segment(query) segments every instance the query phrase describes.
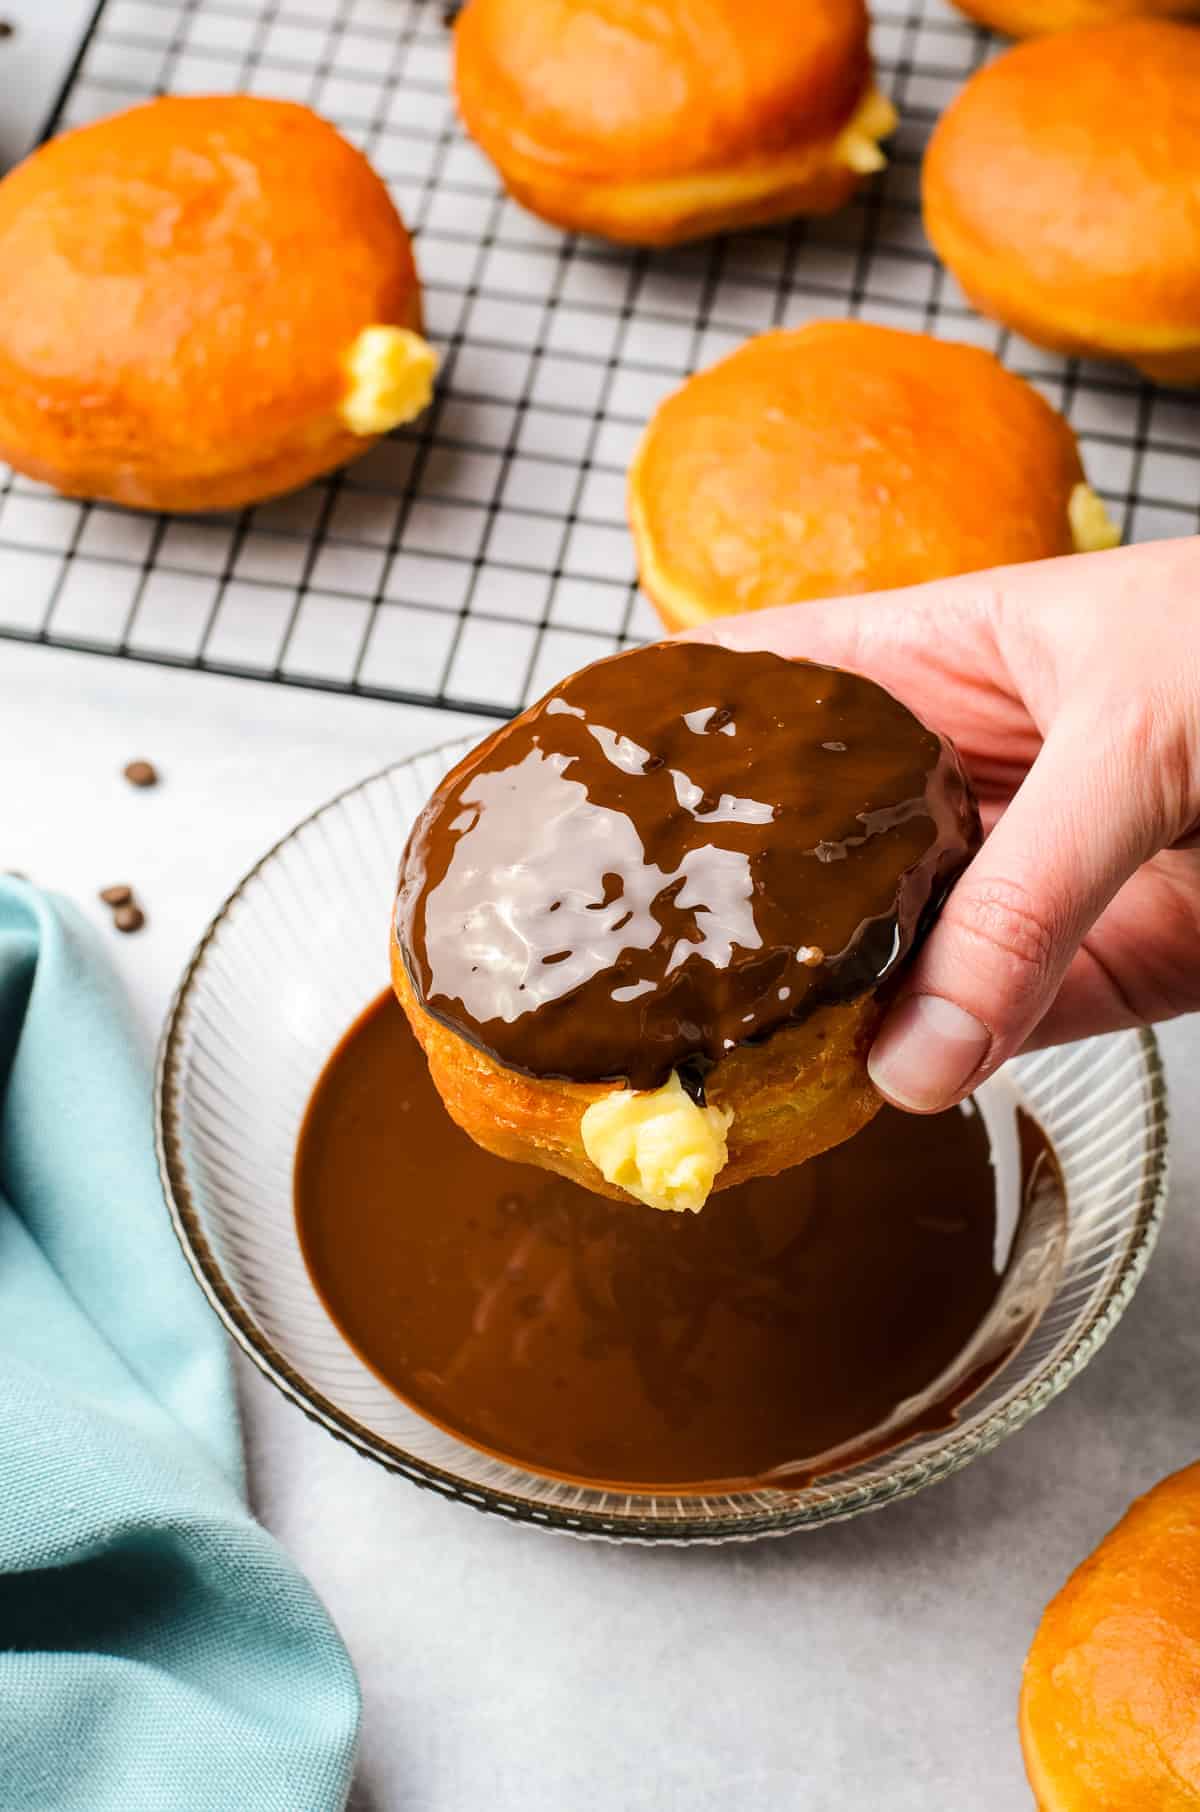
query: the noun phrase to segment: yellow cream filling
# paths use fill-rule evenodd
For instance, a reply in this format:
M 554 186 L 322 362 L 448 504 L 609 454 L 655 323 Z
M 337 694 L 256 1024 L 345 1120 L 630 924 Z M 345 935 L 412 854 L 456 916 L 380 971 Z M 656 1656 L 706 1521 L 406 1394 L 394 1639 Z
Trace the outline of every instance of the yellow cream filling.
M 417 416 L 430 403 L 437 364 L 436 354 L 422 336 L 406 328 L 389 325 L 374 325 L 363 329 L 354 341 L 345 361 L 349 385 L 340 407 L 341 420 L 352 433 L 363 436 L 380 435 Z
M 893 103 L 881 91 L 873 87 L 868 92 L 856 111 L 834 142 L 834 159 L 859 174 L 868 175 L 883 169 L 887 161 L 878 142 L 892 133 L 900 121 Z
M 697 1211 L 704 1206 L 717 1175 L 727 1161 L 726 1135 L 733 1118 L 731 1111 L 697 1105 L 683 1088 L 674 1071 L 667 1082 L 654 1091 L 614 1090 L 586 1108 L 580 1125 L 584 1149 L 606 1180 L 652 1208 L 675 1211 Z
M 1069 522 L 1076 552 L 1083 553 L 1106 550 L 1117 546 L 1121 539 L 1121 530 L 1110 518 L 1105 503 L 1087 483 L 1079 483 L 1073 488 L 1068 505 Z

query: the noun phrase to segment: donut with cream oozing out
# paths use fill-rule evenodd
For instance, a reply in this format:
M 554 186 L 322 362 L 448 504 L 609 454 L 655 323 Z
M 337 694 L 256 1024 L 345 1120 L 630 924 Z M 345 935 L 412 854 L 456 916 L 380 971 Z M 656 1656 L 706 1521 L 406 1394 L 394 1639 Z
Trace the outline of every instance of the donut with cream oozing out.
M 980 836 L 977 807 L 955 751 L 878 685 L 840 670 L 704 644 L 669 643 L 614 656 L 571 677 L 465 757 L 442 782 L 415 824 L 402 860 L 392 942 L 392 979 L 450 1114 L 479 1144 L 500 1156 L 553 1169 L 598 1192 L 669 1208 L 700 1208 L 712 1189 L 785 1169 L 852 1135 L 878 1110 L 865 1056 L 890 990 Z
M 66 494 L 162 511 L 234 509 L 295 488 L 367 450 L 378 436 L 420 412 L 430 397 L 436 358 L 421 334 L 421 294 L 409 236 L 383 184 L 361 153 L 306 107 L 248 96 L 164 97 L 64 134 L 44 145 L 0 183 L 0 459 Z
M 669 244 L 801 214 L 826 214 L 848 202 L 864 178 L 885 165 L 879 142 L 896 127 L 896 111 L 874 83 L 864 0 L 808 0 L 804 7 L 785 9 L 774 0 L 681 0 L 671 7 L 647 6 L 640 0 L 468 0 L 456 21 L 454 76 L 459 111 L 467 130 L 495 165 L 510 193 L 532 212 L 561 227 L 636 244 Z
M 643 588 L 669 630 L 689 628 L 721 615 L 826 597 L 891 589 L 984 569 L 1112 546 L 1120 537 L 1084 473 L 1075 436 L 1064 418 L 1027 383 L 980 348 L 856 321 L 829 321 L 758 335 L 663 400 L 648 425 L 629 472 L 628 501 Z

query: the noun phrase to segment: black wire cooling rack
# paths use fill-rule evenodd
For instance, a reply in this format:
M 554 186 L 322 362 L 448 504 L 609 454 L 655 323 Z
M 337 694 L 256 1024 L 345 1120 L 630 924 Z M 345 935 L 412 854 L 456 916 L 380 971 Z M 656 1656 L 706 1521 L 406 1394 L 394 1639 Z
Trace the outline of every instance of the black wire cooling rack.
M 553 232 L 503 197 L 491 169 L 457 128 L 450 99 L 448 8 L 423 0 L 107 0 L 98 10 L 47 131 L 84 122 L 157 93 L 244 91 L 307 102 L 328 117 L 374 161 L 417 237 L 429 329 L 444 359 L 435 403 L 423 418 L 332 478 L 252 511 L 200 518 L 145 515 L 69 501 L 15 476 L 0 482 L 0 637 L 505 716 L 576 666 L 655 634 L 655 619 L 637 589 L 624 511 L 624 470 L 648 414 L 683 377 L 767 326 L 847 314 L 969 341 L 995 351 L 1067 414 L 1080 438 L 1089 477 L 1122 522 L 1126 539 L 1146 540 L 1200 530 L 1200 398 L 1154 388 L 1120 368 L 1062 361 L 977 317 L 928 249 L 919 221 L 918 167 L 929 128 L 967 75 L 1003 47 L 934 1 L 876 7 L 874 42 L 881 84 L 902 113 L 887 167 L 840 216 L 664 252 L 633 252 Z

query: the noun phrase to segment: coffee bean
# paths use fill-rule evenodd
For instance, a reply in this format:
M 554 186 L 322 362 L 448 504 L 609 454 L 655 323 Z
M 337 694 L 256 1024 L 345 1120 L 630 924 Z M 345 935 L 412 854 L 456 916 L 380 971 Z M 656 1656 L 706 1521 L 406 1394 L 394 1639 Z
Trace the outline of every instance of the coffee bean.
M 15 33 L 15 27 L 11 21 L 4 19 L 0 19 L 0 40 L 12 37 Z
M 140 759 L 129 762 L 123 770 L 124 776 L 130 784 L 140 788 L 148 788 L 157 785 L 160 777 L 154 766 L 148 761 Z
M 100 890 L 98 897 L 103 903 L 115 908 L 129 904 L 133 899 L 133 891 L 130 886 L 123 884 L 117 884 Z
M 113 922 L 116 929 L 123 933 L 132 933 L 141 929 L 145 923 L 145 916 L 141 908 L 134 903 L 130 902 L 117 907 L 113 915 Z

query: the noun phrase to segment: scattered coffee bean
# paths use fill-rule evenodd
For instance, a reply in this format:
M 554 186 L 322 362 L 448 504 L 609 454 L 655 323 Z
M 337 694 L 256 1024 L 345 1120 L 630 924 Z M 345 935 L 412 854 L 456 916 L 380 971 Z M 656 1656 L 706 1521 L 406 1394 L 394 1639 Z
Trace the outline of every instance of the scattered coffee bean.
M 130 784 L 140 788 L 148 788 L 157 785 L 160 777 L 154 766 L 148 761 L 140 759 L 129 762 L 123 770 L 124 776 Z
M 0 40 L 6 39 L 12 37 L 15 33 L 15 26 L 11 21 L 4 19 L 0 19 Z
M 140 930 L 146 922 L 144 911 L 137 902 L 133 888 L 127 884 L 114 884 L 98 891 L 98 898 L 112 909 L 114 929 L 123 933 L 131 933 Z
M 452 28 L 462 7 L 463 0 L 452 0 L 452 4 L 444 5 L 442 15 L 443 25 L 448 28 Z

